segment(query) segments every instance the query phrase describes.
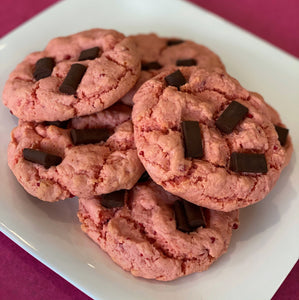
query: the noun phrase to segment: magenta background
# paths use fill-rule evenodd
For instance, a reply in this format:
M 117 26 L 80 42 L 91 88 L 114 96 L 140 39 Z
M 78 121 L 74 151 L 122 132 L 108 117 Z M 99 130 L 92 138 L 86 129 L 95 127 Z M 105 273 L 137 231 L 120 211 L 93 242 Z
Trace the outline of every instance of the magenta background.
M 264 39 L 276 46 L 293 55 L 299 58 L 299 0 L 192 0 L 189 1 L 215 13 Z M 34 258 L 0 232 L 0 299 L 7 299 L 11 300 L 18 299 L 29 299 L 33 300 L 38 299 L 49 300 L 56 299 L 65 300 L 69 299 L 88 300 L 90 298 Z M 30 18 L 57 1 L 58 0 L 1 0 L 0 11 L 0 38 Z M 272 299 L 275 300 L 290 300 L 299 299 L 299 263 L 298 260 L 295 266 Z

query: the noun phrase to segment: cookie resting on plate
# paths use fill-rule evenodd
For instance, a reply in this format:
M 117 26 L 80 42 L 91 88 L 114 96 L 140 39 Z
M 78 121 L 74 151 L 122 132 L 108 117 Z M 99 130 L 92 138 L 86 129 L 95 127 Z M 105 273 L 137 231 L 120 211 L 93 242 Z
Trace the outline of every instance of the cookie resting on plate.
M 181 67 L 163 72 L 144 83 L 135 95 L 132 116 L 135 140 L 139 157 L 148 173 L 154 181 L 168 191 L 198 205 L 212 209 L 228 211 L 247 206 L 263 199 L 273 187 L 279 177 L 282 170 L 289 162 L 292 151 L 292 146 L 290 138 L 277 112 L 266 103 L 260 95 L 249 92 L 241 86 L 237 80 L 231 77 L 222 70 L 209 71 L 195 67 Z M 285 133 L 282 139 L 281 132 Z
M 201 216 L 191 219 L 194 227 L 187 231 L 180 228 L 182 222 L 177 223 L 181 216 L 186 217 L 183 200 L 167 192 L 151 181 L 136 185 L 131 191 L 121 191 L 108 198 L 100 196 L 91 198 L 80 198 L 78 216 L 80 220 L 82 230 L 108 254 L 116 264 L 136 276 L 164 281 L 172 280 L 196 272 L 204 271 L 227 250 L 232 234 L 232 229 L 238 227 L 238 210 L 227 213 L 197 207 L 193 212 L 199 210 Z
M 180 66 L 193 66 L 195 65 L 201 68 L 211 70 L 215 68 L 220 68 L 224 70 L 226 69 L 220 59 L 216 54 L 206 47 L 189 40 L 184 40 L 176 38 L 170 38 L 160 37 L 153 33 L 149 34 L 141 34 L 129 36 L 136 44 L 138 53 L 141 57 L 141 74 L 135 86 L 120 100 L 128 105 L 133 105 L 132 98 L 141 85 L 147 80 L 151 78 L 167 68 L 168 67 L 177 65 Z
M 44 51 L 35 52 L 27 56 L 15 69 L 10 75 L 3 92 L 3 102 L 15 116 L 23 120 L 39 122 L 46 121 L 67 120 L 74 117 L 86 115 L 101 111 L 115 103 L 133 87 L 140 74 L 140 59 L 133 40 L 114 30 L 93 29 L 68 36 L 55 38 L 49 42 Z
M 36 123 L 20 121 L 18 126 L 13 130 L 11 135 L 12 139 L 8 147 L 8 164 L 17 179 L 27 192 L 42 200 L 51 202 L 74 196 L 91 196 L 110 192 L 120 189 L 131 189 L 145 170 L 138 158 L 134 141 L 132 124 L 130 120 L 131 110 L 127 105 L 115 105 L 110 108 L 94 115 L 73 119 L 67 122 L 53 122 Z M 68 128 L 61 128 L 57 126 L 62 126 Z

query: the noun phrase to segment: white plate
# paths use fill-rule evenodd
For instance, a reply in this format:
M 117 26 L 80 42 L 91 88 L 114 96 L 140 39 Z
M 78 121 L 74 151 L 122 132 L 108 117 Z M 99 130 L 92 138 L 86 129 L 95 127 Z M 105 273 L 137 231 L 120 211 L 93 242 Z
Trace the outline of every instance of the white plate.
M 241 227 L 234 233 L 228 253 L 216 262 L 208 271 L 167 283 L 151 281 L 135 278 L 115 265 L 99 248 L 80 231 L 79 223 L 76 217 L 77 201 L 72 199 L 53 204 L 40 201 L 26 194 L 14 178 L 7 166 L 6 151 L 10 132 L 16 122 L 7 109 L 1 105 L 0 110 L 0 135 L 1 139 L 0 176 L 1 180 L 0 185 L 1 194 L 0 225 L 3 232 L 27 251 L 90 296 L 99 299 L 263 299 L 269 299 L 275 292 L 298 258 L 299 248 L 298 234 L 299 230 L 299 187 L 298 183 L 299 171 L 295 152 L 289 166 L 284 170 L 278 183 L 268 197 L 261 202 L 241 211 Z M 296 151 L 299 146 L 298 134 L 299 102 L 299 61 L 242 30 L 203 10 L 186 2 L 170 0 L 126 0 L 93 1 L 72 0 L 62 2 L 47 10 L 8 35 L 0 41 L 0 90 L 2 90 L 9 73 L 28 53 L 44 47 L 50 39 L 59 35 L 65 35 L 94 27 L 113 28 L 128 34 L 135 34 L 139 32 L 156 32 L 161 35 L 188 38 L 207 45 L 221 56 L 229 72 L 239 80 L 247 88 L 261 93 L 269 103 L 280 112 L 283 120 L 290 129 Z

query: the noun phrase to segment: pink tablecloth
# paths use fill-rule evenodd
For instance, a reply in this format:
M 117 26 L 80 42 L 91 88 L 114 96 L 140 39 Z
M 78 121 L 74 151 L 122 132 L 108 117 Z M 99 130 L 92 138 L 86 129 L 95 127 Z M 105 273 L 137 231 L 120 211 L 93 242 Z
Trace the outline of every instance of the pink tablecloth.
M 264 39 L 291 54 L 295 56 L 299 57 L 299 0 L 241 0 L 192 0 L 190 1 L 201 6 L 217 14 Z M 90 298 L 35 259 L 1 233 L 0 234 L 0 299 L 41 299 L 45 300 L 50 299 L 58 299 L 62 300 L 69 299 L 90 299 Z M 58 0 L 1 0 L 0 11 L 0 37 L 1 37 L 53 3 Z M 295 266 L 281 286 L 273 298 L 273 300 L 288 300 L 299 299 L 299 261 Z

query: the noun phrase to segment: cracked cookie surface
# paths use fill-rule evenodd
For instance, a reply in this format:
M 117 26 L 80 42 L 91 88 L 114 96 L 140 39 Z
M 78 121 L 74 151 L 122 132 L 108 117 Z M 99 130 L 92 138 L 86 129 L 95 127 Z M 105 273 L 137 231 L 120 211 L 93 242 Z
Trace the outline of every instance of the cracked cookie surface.
M 174 212 L 172 206 L 177 197 L 166 192 L 159 186 L 152 182 L 137 184 L 129 193 L 124 207 L 120 208 L 107 209 L 100 204 L 100 198 L 80 198 L 78 216 L 80 220 L 82 230 L 104 250 L 108 253 L 115 263 L 121 266 L 124 270 L 129 271 L 135 276 L 158 280 L 167 281 L 196 272 L 204 271 L 219 257 L 227 250 L 232 234 L 232 229 L 238 226 L 238 210 L 227 213 L 205 209 L 204 212 L 207 224 L 206 228 L 200 227 L 190 233 L 184 233 L 176 229 L 176 224 Z
M 19 126 L 14 129 L 11 135 L 12 139 L 8 147 L 8 163 L 15 176 L 28 193 L 42 200 L 51 202 L 70 197 L 87 195 L 91 196 L 114 191 L 120 189 L 130 189 L 138 180 L 144 170 L 138 157 L 134 141 L 132 124 L 130 120 L 131 108 L 117 104 L 107 110 L 88 116 L 69 120 L 69 127 L 77 129 L 92 128 L 105 128 L 114 129 L 114 133 L 104 142 L 75 146 L 70 136 L 70 128 L 63 129 L 53 125 L 48 126 L 43 124 L 20 121 Z M 42 165 L 25 160 L 22 153 L 24 148 L 36 149 L 62 157 L 62 162 L 58 165 L 47 169 Z
M 140 72 L 140 59 L 133 41 L 117 31 L 101 29 L 93 29 L 68 36 L 55 38 L 49 42 L 44 51 L 32 53 L 25 58 L 10 75 L 3 92 L 3 102 L 11 111 L 14 115 L 23 120 L 39 122 L 46 121 L 67 120 L 74 117 L 95 113 L 103 110 L 117 101 L 128 92 L 138 79 Z M 70 69 L 71 64 L 79 63 L 88 67 L 74 95 L 60 93 L 59 88 Z M 43 57 L 49 57 L 54 59 L 55 65 L 50 76 L 37 80 L 34 77 L 35 63 Z M 80 52 L 93 47 L 100 47 L 98 58 L 79 61 Z
M 188 60 L 192 59 L 198 67 L 210 70 L 217 68 L 225 69 L 225 68 L 219 57 L 212 51 L 206 47 L 189 40 L 181 40 L 170 38 L 160 37 L 153 33 L 148 34 L 139 34 L 130 36 L 136 44 L 137 50 L 141 57 L 142 65 L 146 65 L 150 63 L 155 62 L 159 64 L 161 68 L 155 69 L 148 66 L 146 70 L 142 69 L 140 76 L 135 86 L 120 100 L 127 105 L 133 105 L 132 98 L 141 85 L 147 80 L 151 78 L 167 68 L 171 66 L 175 66 L 178 60 Z M 177 44 L 169 45 L 169 41 L 171 42 L 179 41 Z
M 242 87 L 239 82 L 221 70 L 208 71 L 195 67 L 179 68 L 188 82 L 179 89 L 172 86 L 167 86 L 164 78 L 178 68 L 163 72 L 145 83 L 134 96 L 134 105 L 132 115 L 134 126 L 135 141 L 139 157 L 152 179 L 168 191 L 198 205 L 218 210 L 228 211 L 247 206 L 264 198 L 275 184 L 284 166 L 289 162 L 292 151 L 292 145 L 289 136 L 285 146 L 281 146 L 274 125 L 284 126 L 281 121 L 277 112 L 266 103 L 260 95 L 249 92 Z M 230 155 L 234 152 L 241 152 L 260 153 L 264 154 L 267 162 L 268 172 L 264 174 L 248 174 L 232 172 L 229 168 Z M 198 121 L 201 131 L 204 155 L 202 159 L 187 159 L 184 155 L 184 148 L 181 129 L 181 122 L 186 120 Z M 224 134 L 215 126 L 215 121 L 224 110 L 233 100 L 247 107 L 249 111 L 247 116 L 236 127 L 231 134 Z

